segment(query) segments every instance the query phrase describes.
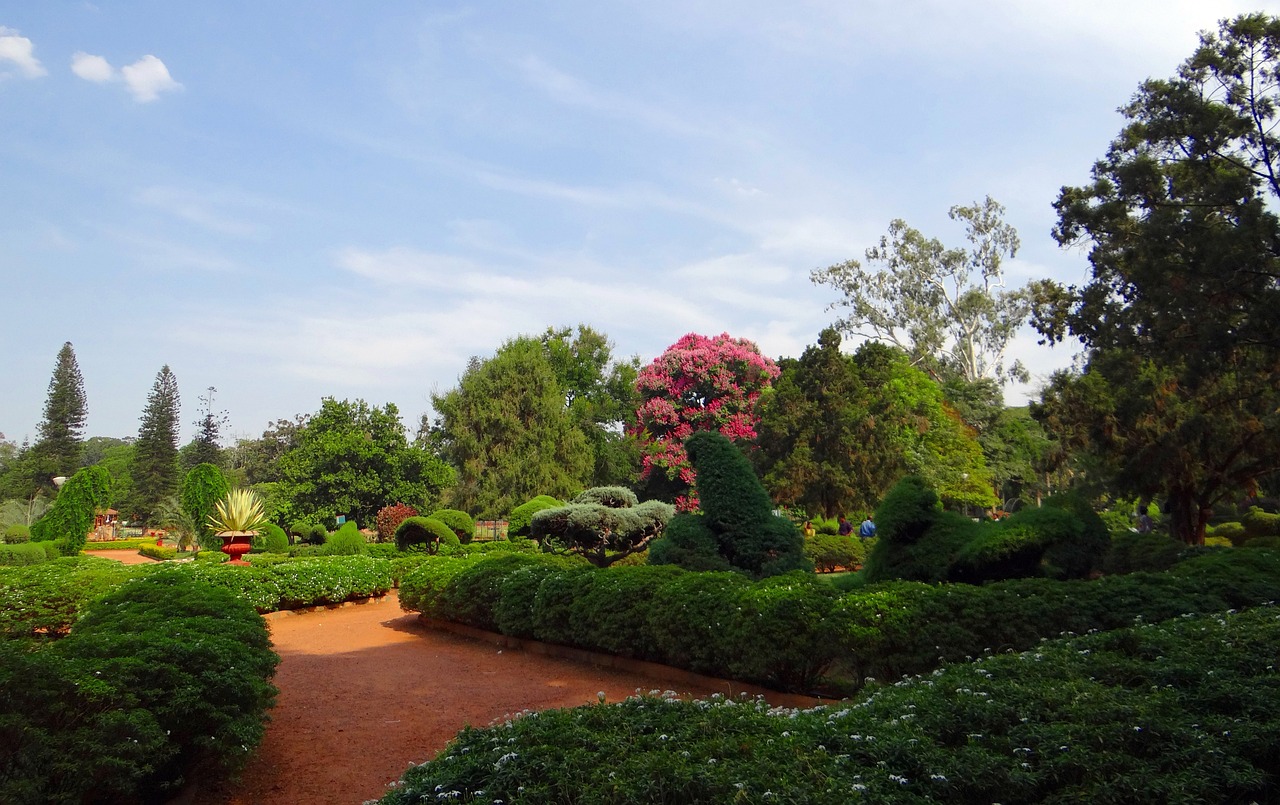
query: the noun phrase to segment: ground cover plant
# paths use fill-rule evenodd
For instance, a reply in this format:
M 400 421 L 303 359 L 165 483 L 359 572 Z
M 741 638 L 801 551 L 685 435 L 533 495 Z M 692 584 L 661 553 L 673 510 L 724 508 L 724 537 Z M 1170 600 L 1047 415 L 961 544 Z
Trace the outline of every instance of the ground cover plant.
M 764 802 L 846 803 L 1231 802 L 1269 801 L 1277 794 L 1276 759 L 1280 754 L 1280 690 L 1273 647 L 1280 641 L 1280 615 L 1273 606 L 1241 613 L 1198 616 L 1045 643 L 1032 650 L 948 666 L 928 675 L 870 688 L 855 700 L 810 710 L 773 709 L 760 700 L 717 699 L 688 702 L 654 692 L 619 703 L 523 714 L 485 729 L 466 728 L 434 761 L 410 768 L 380 801 L 384 805 L 436 802 L 687 803 Z

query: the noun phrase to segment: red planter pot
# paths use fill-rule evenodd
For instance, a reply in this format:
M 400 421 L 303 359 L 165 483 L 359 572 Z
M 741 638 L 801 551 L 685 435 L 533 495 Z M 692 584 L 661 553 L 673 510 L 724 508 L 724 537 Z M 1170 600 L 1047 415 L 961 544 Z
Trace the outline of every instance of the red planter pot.
M 251 550 L 251 539 L 258 532 L 252 531 L 246 532 L 221 532 L 217 535 L 222 538 L 223 544 L 220 550 L 230 557 L 230 564 L 246 566 L 250 563 L 243 561 L 242 556 Z

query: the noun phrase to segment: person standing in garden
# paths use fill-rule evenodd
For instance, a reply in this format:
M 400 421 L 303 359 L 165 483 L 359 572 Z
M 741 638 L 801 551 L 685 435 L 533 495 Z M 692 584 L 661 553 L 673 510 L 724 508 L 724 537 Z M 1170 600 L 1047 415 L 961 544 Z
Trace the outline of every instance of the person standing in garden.
M 859 530 L 859 535 L 861 539 L 865 540 L 875 536 L 876 532 L 876 527 L 872 517 L 869 513 L 866 518 L 861 524 Z
M 841 536 L 851 536 L 853 531 L 853 527 L 850 521 L 848 521 L 844 515 L 839 515 L 838 519 L 839 523 L 838 534 Z

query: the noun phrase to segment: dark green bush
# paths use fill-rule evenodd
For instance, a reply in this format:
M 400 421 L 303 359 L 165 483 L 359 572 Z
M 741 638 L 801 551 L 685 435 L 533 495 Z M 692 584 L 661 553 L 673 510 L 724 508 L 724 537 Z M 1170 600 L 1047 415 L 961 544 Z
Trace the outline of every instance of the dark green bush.
M 7 527 L 4 532 L 3 539 L 4 543 L 9 544 L 13 544 L 26 543 L 30 541 L 30 530 L 28 526 L 24 524 L 16 523 Z
M 246 568 L 220 564 L 192 563 L 183 565 L 181 569 L 192 577 L 229 590 L 261 612 L 339 603 L 383 595 L 392 587 L 391 568 L 388 562 L 363 556 L 335 556 L 256 564 Z
M 554 508 L 564 505 L 563 501 L 547 495 L 540 495 L 515 508 L 510 514 L 508 520 L 508 539 L 530 538 L 530 525 L 533 514 L 544 509 Z
M 498 631 L 503 634 L 526 639 L 535 638 L 535 601 L 543 580 L 553 574 L 559 573 L 570 567 L 581 568 L 581 562 L 564 557 L 549 557 L 545 560 L 519 567 L 511 571 L 502 582 L 494 609 L 494 621 Z
M 620 656 L 654 660 L 660 657 L 659 648 L 649 625 L 649 613 L 653 595 L 660 586 L 684 573 L 682 569 L 671 566 L 616 566 L 590 574 L 592 582 L 581 589 L 569 605 L 569 634 L 575 645 Z
M 1211 526 L 1206 529 L 1206 537 L 1219 537 L 1227 539 L 1234 546 L 1239 547 L 1250 539 L 1243 523 L 1231 521 L 1221 523 L 1215 526 Z
M 1039 645 L 1034 651 L 948 667 L 933 675 L 882 688 L 851 702 L 805 711 L 771 709 L 766 702 L 639 697 L 618 704 L 549 711 L 482 729 L 468 729 L 431 762 L 411 767 L 380 801 L 386 805 L 417 805 L 454 797 L 463 802 L 685 803 L 786 802 L 837 805 L 852 802 L 898 803 L 1083 802 L 1268 802 L 1274 799 L 1280 743 L 1280 688 L 1274 680 L 1274 647 L 1280 640 L 1280 621 L 1271 610 L 1198 618 Z
M 1166 570 L 1171 567 L 1178 561 L 1184 545 L 1166 535 L 1153 532 L 1141 533 L 1134 531 L 1127 531 L 1112 537 L 1110 549 L 1103 560 L 1103 572 L 1112 575 L 1148 571 L 1156 572 Z
M 368 543 L 366 547 L 368 555 L 375 558 L 391 560 L 401 558 L 407 555 L 392 542 L 385 542 L 383 543 Z
M 675 565 L 688 570 L 699 571 L 728 571 L 732 566 L 719 552 L 718 540 L 702 514 L 685 512 L 675 515 L 668 523 L 662 537 L 651 542 L 649 546 L 649 561 L 651 565 Z
M 813 564 L 818 572 L 832 572 L 838 569 L 849 569 L 863 565 L 866 556 L 864 545 L 859 538 L 819 533 L 812 537 L 805 539 L 804 554 Z
M 305 536 L 305 541 L 309 544 L 318 546 L 324 544 L 327 540 L 329 536 L 329 532 L 323 524 L 311 524 Z
M 589 644 L 578 642 L 575 627 L 575 602 L 593 586 L 598 574 L 587 566 L 581 565 L 564 568 L 543 578 L 535 594 L 532 618 L 534 637 L 541 641 L 590 648 Z
M 263 737 L 267 712 L 277 692 L 269 682 L 279 658 L 272 652 L 265 624 L 250 605 L 227 592 L 191 580 L 182 570 L 161 570 L 127 584 L 90 607 L 69 636 L 53 647 L 64 656 L 91 663 L 97 676 L 119 690 L 127 692 L 153 719 L 175 751 L 157 754 L 140 791 L 148 801 L 156 793 L 177 791 L 189 770 L 224 772 L 239 768 Z M 98 749 L 105 754 L 114 751 L 111 743 Z
M 740 599 L 751 581 L 741 574 L 730 572 L 698 572 L 677 576 L 654 591 L 648 614 L 648 621 L 653 640 L 663 661 L 669 664 L 703 673 L 722 673 L 727 659 L 736 653 L 735 640 L 738 636 L 729 630 L 736 620 Z
M 453 531 L 461 544 L 468 544 L 474 539 L 476 527 L 473 519 L 470 515 L 463 511 L 452 509 L 440 509 L 427 516 L 443 523 Z
M 456 534 L 446 525 L 438 520 L 424 517 L 409 517 L 400 523 L 395 532 L 395 544 L 400 551 L 419 551 L 435 555 L 442 546 L 460 544 Z
M 1258 537 L 1249 541 L 1242 547 L 1251 548 L 1256 548 L 1272 550 L 1280 550 L 1280 537 Z
M 521 554 L 502 554 L 489 558 L 483 558 L 470 563 L 445 583 L 439 594 L 437 616 L 490 631 L 496 631 L 497 627 L 494 615 L 494 610 L 500 595 L 503 578 L 515 568 L 540 561 L 539 557 Z
M 864 571 L 867 580 L 872 582 L 898 578 L 940 580 L 946 578 L 945 569 L 939 574 L 938 567 L 945 568 L 950 559 L 950 555 L 940 558 L 927 546 L 918 549 L 914 547 L 941 515 L 941 503 L 936 493 L 919 476 L 907 476 L 897 483 L 885 496 L 875 514 L 877 526 L 877 544 L 868 557 Z
M 840 638 L 844 632 L 834 610 L 838 596 L 835 589 L 805 572 L 794 572 L 762 580 L 744 589 L 739 599 L 739 607 L 726 631 L 734 648 L 727 669 L 731 678 L 755 682 L 784 690 L 808 690 L 842 653 Z

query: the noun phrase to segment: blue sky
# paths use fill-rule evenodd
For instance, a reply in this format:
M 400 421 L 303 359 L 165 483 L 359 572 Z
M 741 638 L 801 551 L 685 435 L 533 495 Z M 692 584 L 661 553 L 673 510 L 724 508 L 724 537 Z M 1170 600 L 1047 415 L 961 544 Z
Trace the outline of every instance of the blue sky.
M 964 241 L 946 210 L 991 195 L 1005 205 L 1024 247 L 1005 271 L 1011 285 L 1046 276 L 1077 283 L 1087 276 L 1084 252 L 1060 250 L 1049 235 L 1058 188 L 1081 183 L 1123 123 L 1116 110 L 1147 76 L 1168 77 L 1218 19 L 1250 11 L 1280 12 L 1280 4 L 1193 0 L 1112 2 L 737 2 L 339 3 L 10 2 L 0 10 L 0 432 L 15 442 L 35 434 L 59 346 L 71 340 L 87 387 L 88 435 L 133 436 L 155 374 L 167 362 L 180 382 L 184 442 L 193 436 L 199 395 L 210 385 L 232 420 L 229 436 L 255 437 L 273 420 L 316 411 L 323 396 L 397 403 L 408 426 L 455 382 L 470 355 L 489 356 L 508 337 L 585 322 L 611 336 L 619 355 L 639 354 L 646 363 L 687 332 L 751 337 L 769 356 L 798 355 L 833 318 L 834 291 L 810 283 L 809 270 L 861 256 L 896 217 L 950 244 Z M 1040 347 L 1029 331 L 1011 351 L 1041 377 L 1072 359 L 1072 349 Z M 1025 403 L 1027 386 L 1006 389 L 1010 404 Z

